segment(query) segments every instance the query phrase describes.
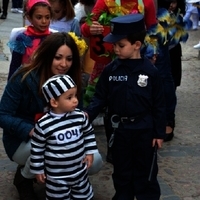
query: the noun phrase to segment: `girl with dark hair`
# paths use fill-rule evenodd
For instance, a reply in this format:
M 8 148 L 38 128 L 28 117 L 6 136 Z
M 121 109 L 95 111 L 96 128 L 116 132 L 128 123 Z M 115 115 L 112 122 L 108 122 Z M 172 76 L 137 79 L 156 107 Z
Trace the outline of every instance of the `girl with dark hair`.
M 18 69 L 21 64 L 29 63 L 30 62 L 30 58 L 33 53 L 44 39 L 47 36 L 51 33 L 49 29 L 50 20 L 52 16 L 51 7 L 48 1 L 46 0 L 28 0 L 25 4 L 24 6 L 25 16 L 27 18 L 31 25 L 24 29 L 24 31 L 18 34 L 15 39 L 11 40 L 8 44 L 12 52 L 12 59 L 10 65 L 8 77 L 8 81 L 9 80 L 14 72 Z
M 73 6 L 71 2 L 71 0 L 49 0 L 50 3 L 52 7 L 53 15 L 50 25 L 50 29 L 51 28 L 60 32 L 74 32 L 77 36 L 81 36 L 79 21 L 75 18 L 75 14 Z

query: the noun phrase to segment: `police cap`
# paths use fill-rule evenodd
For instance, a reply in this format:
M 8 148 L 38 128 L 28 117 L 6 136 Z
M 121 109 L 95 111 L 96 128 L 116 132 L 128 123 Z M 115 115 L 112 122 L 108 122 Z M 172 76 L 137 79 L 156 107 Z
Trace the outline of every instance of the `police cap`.
M 131 14 L 127 15 L 116 17 L 111 20 L 111 26 L 110 24 L 111 30 L 111 32 L 106 36 L 103 39 L 104 42 L 113 43 L 114 43 L 122 39 L 127 37 L 127 35 L 131 34 L 135 34 L 140 32 L 145 31 L 144 16 L 141 14 Z

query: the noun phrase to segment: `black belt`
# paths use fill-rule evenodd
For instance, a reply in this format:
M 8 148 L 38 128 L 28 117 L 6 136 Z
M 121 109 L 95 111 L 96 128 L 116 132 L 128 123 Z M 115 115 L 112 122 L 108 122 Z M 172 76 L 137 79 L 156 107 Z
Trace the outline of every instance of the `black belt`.
M 150 111 L 145 111 L 147 112 L 144 112 L 138 115 L 131 117 L 122 117 L 116 114 L 114 115 L 112 115 L 111 120 L 112 118 L 112 122 L 117 123 L 121 123 L 119 122 L 124 123 L 134 122 L 134 121 L 142 118 Z
M 135 117 L 120 117 L 120 122 L 124 123 L 133 122 L 138 118 L 137 116 Z

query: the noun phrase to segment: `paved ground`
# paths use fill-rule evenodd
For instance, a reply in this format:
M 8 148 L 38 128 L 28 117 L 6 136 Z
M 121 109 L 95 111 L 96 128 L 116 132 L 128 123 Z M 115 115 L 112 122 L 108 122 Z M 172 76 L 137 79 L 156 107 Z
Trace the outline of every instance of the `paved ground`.
M 159 180 L 162 192 L 161 200 L 200 200 L 200 119 L 200 60 L 197 60 L 198 52 L 192 48 L 200 39 L 200 30 L 196 31 L 191 31 L 189 40 L 186 44 L 182 44 L 183 50 L 183 77 L 181 86 L 177 90 L 178 103 L 176 113 L 176 120 L 175 137 L 172 142 L 164 143 L 163 148 L 158 152 L 159 170 Z M 9 13 L 6 20 L 0 20 L 0 97 L 5 86 L 7 73 L 10 60 L 10 52 L 6 45 L 10 32 L 13 27 L 20 27 L 22 24 L 22 15 Z M 16 164 L 10 161 L 5 154 L 2 142 L 0 140 L 0 200 L 19 200 L 18 195 L 15 188 L 12 184 L 13 178 L 16 168 Z M 103 169 L 96 175 L 90 177 L 95 193 L 95 200 L 110 200 L 114 192 L 111 179 L 112 169 L 112 165 L 104 162 Z M 103 127 L 95 127 L 99 149 L 102 154 L 104 160 L 105 160 L 105 144 L 106 144 Z M 44 190 L 42 186 L 35 185 L 38 196 L 38 200 L 44 199 Z M 0 128 L 0 139 L 2 136 L 2 131 Z

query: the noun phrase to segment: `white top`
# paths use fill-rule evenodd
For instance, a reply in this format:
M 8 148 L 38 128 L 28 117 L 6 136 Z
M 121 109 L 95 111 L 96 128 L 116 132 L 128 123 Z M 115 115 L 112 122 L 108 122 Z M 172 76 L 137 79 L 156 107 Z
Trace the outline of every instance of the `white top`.
M 65 16 L 64 18 L 63 18 L 59 20 L 52 20 L 50 24 L 50 28 L 51 28 L 58 31 L 59 32 L 73 32 L 78 36 L 82 35 L 81 34 L 79 22 L 77 18 L 75 18 L 71 20 L 67 20 Z

